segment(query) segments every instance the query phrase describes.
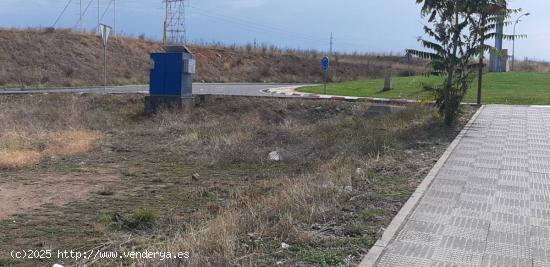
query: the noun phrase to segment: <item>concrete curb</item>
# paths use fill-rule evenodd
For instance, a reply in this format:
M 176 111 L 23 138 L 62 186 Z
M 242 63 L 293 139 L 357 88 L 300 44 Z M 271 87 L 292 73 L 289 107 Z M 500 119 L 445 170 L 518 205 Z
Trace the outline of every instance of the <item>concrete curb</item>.
M 302 86 L 282 87 L 262 90 L 263 93 L 274 95 L 280 95 L 313 99 L 322 99 L 339 100 L 348 101 L 352 102 L 361 101 L 378 104 L 391 105 L 402 105 L 419 104 L 423 102 L 419 100 L 401 99 L 380 98 L 366 97 L 361 97 L 341 96 L 306 93 L 302 93 L 295 90 L 308 85 L 300 85 Z M 476 103 L 462 102 L 461 105 L 480 106 Z M 435 105 L 435 102 L 430 102 L 429 105 Z
M 37 91 L 60 90 L 77 90 L 82 89 L 86 90 L 91 89 L 101 89 L 104 87 L 100 85 L 94 86 L 83 86 L 67 87 L 65 86 L 57 87 L 0 87 L 0 91 Z M 281 86 L 287 85 L 289 86 L 294 85 L 298 87 L 310 86 L 313 84 L 304 84 L 282 83 L 247 83 L 245 82 L 241 83 L 237 82 L 223 83 L 211 83 L 197 82 L 193 82 L 194 85 L 200 85 L 204 84 L 211 85 L 283 85 Z M 114 88 L 121 89 L 135 87 L 149 87 L 149 84 L 131 84 L 127 85 L 108 85 L 107 88 Z
M 299 97 L 305 98 L 322 99 L 332 100 L 351 101 L 363 101 L 373 103 L 395 105 L 400 105 L 417 104 L 421 102 L 416 100 L 398 99 L 379 98 L 365 97 L 337 96 L 333 95 L 328 95 L 308 93 L 301 93 L 294 90 L 303 86 L 297 86 L 295 87 L 283 87 L 263 90 L 264 93 L 275 95 L 281 95 Z
M 378 240 L 363 259 L 359 266 L 362 267 L 374 267 L 378 262 L 385 249 L 404 225 L 406 223 L 412 212 L 416 207 L 435 178 L 443 166 L 465 135 L 471 128 L 485 106 L 481 106 L 459 134 L 449 146 L 441 157 L 416 190 L 394 218 L 390 224 L 384 232 L 382 237 Z

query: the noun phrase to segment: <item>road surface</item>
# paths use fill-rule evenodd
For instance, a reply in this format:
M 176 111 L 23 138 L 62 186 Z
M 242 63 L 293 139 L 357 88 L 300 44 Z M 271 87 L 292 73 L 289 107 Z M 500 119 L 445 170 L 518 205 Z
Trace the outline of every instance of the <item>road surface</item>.
M 239 84 L 235 83 L 219 84 L 213 84 L 197 83 L 193 85 L 193 93 L 197 95 L 205 94 L 222 95 L 255 96 L 271 96 L 271 94 L 262 92 L 263 90 L 276 88 L 289 87 L 297 87 L 302 85 L 296 84 L 250 84 L 246 83 Z M 0 89 L 0 94 L 26 94 L 49 93 L 113 93 L 117 94 L 132 93 L 148 93 L 148 85 L 130 85 L 132 86 L 99 87 L 75 88 L 52 88 L 44 89 L 6 90 Z M 286 97 L 288 96 L 276 95 L 272 95 L 279 97 Z

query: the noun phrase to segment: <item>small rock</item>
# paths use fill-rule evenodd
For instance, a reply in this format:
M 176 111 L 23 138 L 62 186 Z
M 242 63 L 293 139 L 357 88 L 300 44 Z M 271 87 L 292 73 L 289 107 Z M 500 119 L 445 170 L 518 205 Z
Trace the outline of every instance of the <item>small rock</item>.
M 347 259 L 344 259 L 344 263 L 347 265 L 351 265 L 353 262 L 354 257 L 353 255 L 349 255 L 345 258 Z
M 53 264 L 52 267 L 64 267 L 62 265 L 58 264 Z
M 201 176 L 197 173 L 194 173 L 192 176 L 193 181 L 198 181 L 200 177 Z
M 283 242 L 282 241 L 281 246 L 283 249 L 287 249 L 291 246 L 289 244 Z
M 331 188 L 335 187 L 334 183 L 333 183 L 329 181 L 330 182 L 322 184 L 322 188 L 327 189 L 327 188 Z
M 274 152 L 269 153 L 268 158 L 269 160 L 274 161 L 281 161 L 282 159 L 282 158 L 281 154 L 277 151 L 272 151 Z
M 353 192 L 353 187 L 351 186 L 345 186 L 344 189 L 344 191 L 349 192 Z
M 277 260 L 276 265 L 281 265 L 285 262 L 281 261 L 278 261 Z

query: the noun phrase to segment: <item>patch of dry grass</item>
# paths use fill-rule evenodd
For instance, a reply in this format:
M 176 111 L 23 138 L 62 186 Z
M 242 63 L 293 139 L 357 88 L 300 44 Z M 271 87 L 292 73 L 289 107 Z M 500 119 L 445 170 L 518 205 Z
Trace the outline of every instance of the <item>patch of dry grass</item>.
M 53 158 L 73 155 L 89 151 L 93 146 L 95 142 L 99 140 L 102 136 L 100 132 L 85 130 L 70 130 L 54 132 L 48 134 L 44 138 L 40 132 L 36 138 L 29 133 L 36 129 L 19 129 L 19 134 L 28 138 L 33 138 L 33 142 L 40 143 L 36 149 L 27 149 L 16 140 L 7 138 L 2 142 L 4 147 L 11 147 L 7 149 L 0 149 L 0 168 L 17 168 L 29 166 L 36 164 L 44 158 L 49 157 Z M 39 149 L 42 147 L 47 147 L 43 150 Z
M 89 151 L 102 136 L 101 131 L 89 129 L 95 125 L 96 118 L 85 119 L 80 117 L 82 113 L 88 112 L 89 103 L 76 103 L 79 97 L 58 98 L 59 103 L 52 105 L 43 99 L 35 97 L 19 98 L 7 96 L 0 98 L 0 168 L 17 168 L 33 165 L 49 157 L 57 157 L 68 156 Z
M 85 152 L 89 150 L 95 142 L 101 138 L 102 134 L 98 132 L 95 132 L 87 130 L 71 130 L 63 132 L 54 133 L 50 139 L 47 143 L 47 148 L 44 152 L 49 155 L 54 156 L 65 156 L 72 155 Z
M 319 233 L 301 229 L 300 225 L 305 221 L 313 222 L 325 213 L 338 205 L 340 196 L 348 194 L 343 188 L 351 185 L 351 178 L 353 174 L 349 165 L 343 164 L 343 160 L 334 160 L 320 167 L 321 172 L 315 175 L 309 175 L 284 179 L 273 193 L 265 195 L 254 193 L 253 189 L 239 194 L 218 217 L 208 222 L 203 228 L 195 229 L 189 229 L 161 248 L 166 251 L 189 251 L 192 257 L 184 262 L 164 262 L 162 266 L 172 266 L 176 264 L 190 266 L 236 266 L 244 264 L 241 260 L 251 257 L 256 260 L 261 257 L 261 253 L 270 253 L 258 247 L 251 247 L 247 249 L 242 247 L 243 236 L 253 239 L 271 238 L 275 237 L 290 243 L 306 243 Z
M 523 72 L 535 72 L 546 73 L 550 73 L 550 62 L 545 61 L 541 61 L 525 59 L 523 60 L 518 60 L 515 62 L 514 71 Z
M 0 168 L 17 168 L 31 165 L 35 164 L 39 162 L 42 156 L 40 153 L 35 151 L 26 149 L 17 150 L 11 149 L 6 150 L 0 150 Z
M 303 113 L 320 112 L 312 118 L 288 115 L 297 107 L 291 104 L 274 101 L 264 106 L 266 110 L 276 110 L 260 119 L 230 120 L 236 125 L 246 125 L 246 127 L 237 127 L 209 120 L 208 124 L 224 133 L 255 132 L 237 143 L 221 146 L 213 139 L 205 141 L 200 132 L 209 129 L 200 127 L 192 131 L 194 136 L 204 141 L 201 147 L 209 156 L 224 162 L 259 160 L 270 148 L 258 148 L 259 144 L 276 144 L 283 152 L 283 158 L 305 166 L 314 162 L 307 174 L 282 178 L 272 183 L 273 190 L 267 193 L 255 188 L 249 188 L 236 195 L 217 217 L 201 226 L 192 225 L 158 249 L 168 251 L 189 251 L 192 257 L 183 261 L 168 261 L 160 264 L 164 266 L 182 265 L 189 266 L 234 266 L 272 264 L 276 253 L 285 253 L 280 247 L 281 241 L 295 246 L 307 246 L 316 242 L 333 242 L 345 234 L 328 234 L 322 231 L 311 229 L 312 225 L 329 225 L 328 229 L 341 227 L 343 231 L 367 232 L 367 227 L 360 224 L 343 226 L 349 222 L 339 222 L 338 216 L 343 216 L 339 210 L 344 205 L 350 205 L 350 200 L 361 196 L 372 190 L 390 196 L 399 196 L 405 192 L 414 190 L 424 173 L 419 171 L 398 182 L 372 177 L 371 172 L 394 169 L 400 174 L 406 168 L 402 165 L 413 163 L 400 158 L 406 149 L 416 149 L 423 145 L 420 140 L 428 140 L 451 130 L 444 130 L 434 114 L 421 107 L 410 107 L 404 111 L 372 119 L 364 116 L 368 109 L 368 105 L 356 103 L 351 110 L 345 111 L 339 104 L 323 105 L 321 110 L 314 106 L 301 106 Z M 352 204 L 365 208 L 364 199 Z M 277 116 L 279 108 L 287 115 Z M 364 170 L 357 171 L 357 166 L 366 166 Z M 318 160 L 327 158 L 327 162 L 323 163 Z M 293 156 L 292 149 L 299 149 Z M 361 255 L 354 255 L 356 262 Z M 390 189 L 388 183 L 395 187 Z M 242 154 L 256 155 L 251 157 Z M 209 148 L 216 152 L 208 152 Z

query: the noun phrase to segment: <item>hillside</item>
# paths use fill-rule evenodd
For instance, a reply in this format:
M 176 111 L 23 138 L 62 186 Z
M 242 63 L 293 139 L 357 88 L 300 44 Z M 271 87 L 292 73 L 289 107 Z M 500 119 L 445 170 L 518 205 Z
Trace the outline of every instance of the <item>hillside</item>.
M 36 87 L 102 85 L 103 53 L 99 37 L 89 33 L 77 33 L 66 30 L 47 31 L 37 30 L 0 29 L 0 87 Z M 319 62 L 322 56 L 319 52 L 282 50 L 272 47 L 252 48 L 248 47 L 197 46 L 190 46 L 198 62 L 198 72 L 194 80 L 201 82 L 300 82 L 305 83 L 318 82 L 322 79 Z M 161 50 L 161 46 L 157 43 L 147 40 L 124 37 L 118 37 L 110 40 L 108 51 L 110 84 L 142 84 L 148 82 L 148 72 L 151 66 L 148 53 Z M 423 63 L 415 62 L 409 69 L 402 57 L 358 55 L 336 55 L 333 64 L 332 81 L 342 81 L 383 76 L 384 69 L 391 64 L 396 75 L 416 74 L 424 70 Z

